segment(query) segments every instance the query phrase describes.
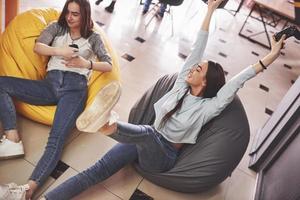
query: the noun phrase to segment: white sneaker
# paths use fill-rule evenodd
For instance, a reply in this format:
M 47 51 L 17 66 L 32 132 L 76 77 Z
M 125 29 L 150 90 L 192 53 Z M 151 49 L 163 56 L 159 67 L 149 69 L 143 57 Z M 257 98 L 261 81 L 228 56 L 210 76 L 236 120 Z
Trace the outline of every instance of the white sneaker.
M 9 140 L 4 136 L 0 140 L 0 160 L 5 159 L 19 157 L 24 155 L 24 150 L 23 146 L 22 141 L 21 141 L 17 143 L 13 142 Z
M 94 133 L 96 132 L 103 126 L 108 122 L 111 115 L 111 111 L 113 107 L 117 102 L 119 99 L 121 93 L 121 89 L 120 84 L 116 81 L 110 83 L 105 86 L 97 93 L 95 98 L 93 102 L 89 107 L 85 109 L 81 115 L 77 118 L 76 124 L 77 128 L 81 131 Z
M 25 200 L 26 192 L 28 189 L 29 191 L 29 186 L 28 184 L 19 186 L 14 183 L 9 183 L 11 184 L 0 185 L 0 200 Z

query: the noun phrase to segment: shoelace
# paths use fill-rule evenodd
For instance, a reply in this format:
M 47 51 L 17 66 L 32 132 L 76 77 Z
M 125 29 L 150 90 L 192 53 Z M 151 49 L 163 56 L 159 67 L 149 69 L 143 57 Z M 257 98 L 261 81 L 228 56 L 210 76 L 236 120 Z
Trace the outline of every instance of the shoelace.
M 18 193 L 23 192 L 29 190 L 29 186 L 27 183 L 26 185 L 22 185 L 15 187 L 10 188 L 9 191 L 12 193 Z

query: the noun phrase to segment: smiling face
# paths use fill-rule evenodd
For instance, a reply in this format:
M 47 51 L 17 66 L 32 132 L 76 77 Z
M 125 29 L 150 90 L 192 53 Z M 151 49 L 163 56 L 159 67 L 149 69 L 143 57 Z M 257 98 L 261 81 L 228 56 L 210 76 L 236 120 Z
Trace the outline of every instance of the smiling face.
M 73 2 L 70 2 L 68 5 L 67 11 L 65 17 L 65 19 L 67 23 L 69 28 L 72 29 L 80 29 L 81 23 L 81 18 L 80 7 L 77 3 Z
M 196 64 L 192 67 L 185 80 L 187 84 L 188 84 L 192 87 L 205 87 L 206 85 L 206 75 L 208 68 L 208 63 L 207 61 L 203 61 L 203 62 Z

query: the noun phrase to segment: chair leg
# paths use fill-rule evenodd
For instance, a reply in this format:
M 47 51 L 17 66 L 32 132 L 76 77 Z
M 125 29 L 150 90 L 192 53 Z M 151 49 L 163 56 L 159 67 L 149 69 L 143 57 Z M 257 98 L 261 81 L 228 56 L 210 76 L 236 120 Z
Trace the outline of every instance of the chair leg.
M 147 14 L 144 15 L 147 16 L 153 11 L 155 11 L 153 15 L 151 17 L 148 22 L 145 23 L 145 28 L 149 27 L 148 26 L 154 18 L 156 13 L 156 9 L 158 8 L 159 9 L 160 2 L 159 4 L 159 2 L 157 3 L 149 10 Z
M 174 28 L 173 25 L 174 27 L 173 20 L 173 12 L 171 8 L 171 5 L 169 9 L 171 21 L 171 36 L 173 36 L 174 32 Z

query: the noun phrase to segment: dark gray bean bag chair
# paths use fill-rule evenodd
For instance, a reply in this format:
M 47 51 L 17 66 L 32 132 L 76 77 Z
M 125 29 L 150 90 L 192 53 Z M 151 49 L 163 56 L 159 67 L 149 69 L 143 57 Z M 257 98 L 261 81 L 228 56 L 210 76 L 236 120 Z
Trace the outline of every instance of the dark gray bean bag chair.
M 182 148 L 177 162 L 174 168 L 169 171 L 162 173 L 151 173 L 144 171 L 137 165 L 135 165 L 138 172 L 147 179 L 156 184 L 166 188 L 181 192 L 200 192 L 205 191 L 217 185 L 226 179 L 236 167 L 242 158 L 246 150 L 249 140 L 250 134 L 248 121 L 243 106 L 237 96 L 230 105 L 217 117 L 204 126 L 200 132 L 196 144 L 192 145 L 186 145 Z M 164 76 L 159 79 L 157 83 L 147 91 L 131 110 L 129 117 L 129 122 L 135 124 L 147 124 L 152 125 L 155 119 L 155 115 L 153 105 L 159 99 L 168 91 L 172 88 L 178 74 Z

